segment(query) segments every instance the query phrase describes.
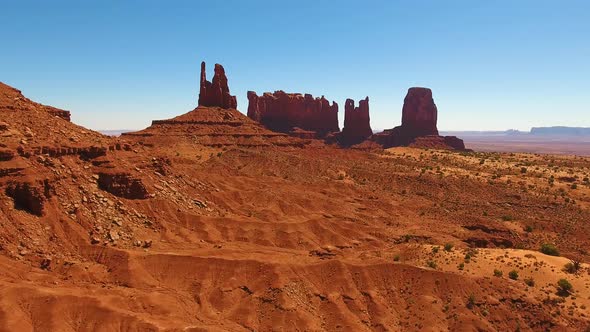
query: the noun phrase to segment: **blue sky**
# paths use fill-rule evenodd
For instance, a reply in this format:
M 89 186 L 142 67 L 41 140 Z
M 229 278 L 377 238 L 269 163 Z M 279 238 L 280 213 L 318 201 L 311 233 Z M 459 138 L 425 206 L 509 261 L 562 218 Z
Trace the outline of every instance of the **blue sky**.
M 168 118 L 189 111 L 197 105 L 200 60 L 207 60 L 210 78 L 214 62 L 223 64 L 228 75 L 231 92 L 237 95 L 239 110 L 247 111 L 247 90 L 261 92 L 279 90 L 307 93 L 338 101 L 342 125 L 344 99 L 370 97 L 371 124 L 374 129 L 390 128 L 400 124 L 403 99 L 409 86 L 431 87 L 439 110 L 439 130 L 500 130 L 512 128 L 526 130 L 533 126 L 567 125 L 572 126 L 590 126 L 590 1 L 546 0 L 467 1 L 411 0 L 403 1 L 237 1 L 0 1 L 0 80 L 21 90 L 31 99 L 73 111 L 73 122 L 95 129 L 141 129 L 153 119 Z

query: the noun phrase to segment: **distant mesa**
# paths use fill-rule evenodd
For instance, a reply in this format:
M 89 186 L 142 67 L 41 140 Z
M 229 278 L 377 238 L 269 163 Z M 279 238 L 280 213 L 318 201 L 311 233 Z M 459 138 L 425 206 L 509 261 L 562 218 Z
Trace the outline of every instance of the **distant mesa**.
M 414 87 L 409 89 L 404 101 L 402 112 L 402 125 L 385 131 L 372 136 L 371 140 L 381 145 L 385 148 L 400 146 L 408 146 L 429 148 L 446 149 L 464 150 L 465 146 L 462 140 L 453 136 L 440 136 L 438 132 L 437 125 L 438 111 L 433 99 L 431 89 L 419 87 Z
M 535 127 L 531 128 L 530 135 L 549 135 L 570 136 L 590 136 L 590 128 L 580 127 L 573 127 L 557 126 L 552 127 Z
M 372 130 L 370 125 L 369 106 L 369 96 L 364 99 L 359 101 L 359 106 L 355 108 L 355 102 L 351 99 L 347 99 L 345 103 L 345 113 L 344 126 L 341 134 L 339 137 L 340 144 L 347 146 L 354 145 L 362 142 L 369 138 L 372 134 Z
M 200 106 L 213 107 L 219 107 L 225 109 L 237 109 L 237 100 L 235 96 L 230 95 L 230 91 L 228 85 L 228 81 L 223 66 L 219 64 L 215 64 L 214 75 L 211 83 L 206 78 L 206 65 L 204 61 L 201 63 L 200 84 L 200 89 L 198 105 Z
M 338 105 L 335 101 L 331 104 L 323 95 L 321 98 L 314 98 L 311 94 L 287 93 L 281 90 L 271 93 L 264 93 L 261 97 L 252 91 L 248 91 L 248 95 L 249 105 L 247 114 L 249 118 L 262 124 L 268 129 L 279 132 L 288 133 L 297 136 L 314 136 L 318 138 L 324 137 L 328 134 L 334 132 L 339 132 L 338 117 Z

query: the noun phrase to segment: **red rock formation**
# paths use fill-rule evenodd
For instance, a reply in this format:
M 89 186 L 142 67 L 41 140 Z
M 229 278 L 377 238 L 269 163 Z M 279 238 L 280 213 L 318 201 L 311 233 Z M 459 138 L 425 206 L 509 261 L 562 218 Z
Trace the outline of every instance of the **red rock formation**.
M 219 64 L 215 64 L 214 75 L 212 82 L 207 81 L 206 76 L 205 62 L 201 62 L 201 68 L 200 83 L 199 106 L 214 107 L 218 107 L 226 109 L 237 109 L 237 101 L 235 96 L 231 96 L 228 85 L 228 81 L 223 66 Z
M 14 154 L 11 150 L 0 148 L 0 161 L 8 161 L 13 159 L 14 158 Z
M 437 122 L 438 111 L 433 99 L 431 90 L 427 88 L 422 88 L 414 87 L 409 89 L 404 101 L 402 113 L 402 125 L 385 131 L 372 136 L 372 140 L 386 148 L 397 146 L 408 146 L 429 148 L 465 150 L 464 142 L 458 138 L 453 136 L 443 137 L 438 135 Z
M 45 106 L 46 109 L 48 113 L 54 116 L 59 117 L 67 121 L 71 121 L 71 114 L 69 111 L 63 110 L 56 108 L 48 106 Z
M 357 144 L 365 140 L 372 135 L 372 130 L 370 126 L 369 107 L 369 99 L 367 96 L 365 99 L 359 101 L 359 107 L 355 107 L 355 102 L 351 99 L 347 99 L 345 105 L 345 112 L 344 127 L 340 136 L 340 143 L 344 145 L 352 145 Z
M 415 87 L 409 89 L 404 101 L 402 112 L 402 126 L 406 132 L 414 136 L 438 135 L 437 124 L 437 115 L 438 111 L 433 99 L 431 90 L 427 88 L 421 88 Z
M 324 136 L 329 133 L 339 131 L 338 120 L 338 105 L 335 101 L 331 106 L 328 100 L 323 97 L 319 98 L 313 98 L 311 94 L 286 93 L 280 90 L 273 93 L 264 93 L 261 97 L 252 91 L 248 92 L 249 105 L 248 110 L 248 117 L 263 124 L 263 125 L 272 130 L 282 132 L 292 132 L 295 128 L 299 128 L 305 131 L 311 131 L 315 132 L 317 136 Z
M 124 172 L 117 173 L 115 172 L 101 172 L 99 175 L 98 182 L 99 188 L 117 196 L 129 199 L 144 199 L 149 197 L 149 194 L 140 179 L 134 178 L 129 174 Z
M 6 194 L 14 200 L 14 205 L 16 209 L 23 210 L 33 215 L 42 216 L 44 212 L 44 205 L 47 199 L 51 197 L 53 190 L 53 188 L 46 179 L 38 185 L 32 182 L 14 182 L 9 184 L 6 189 Z

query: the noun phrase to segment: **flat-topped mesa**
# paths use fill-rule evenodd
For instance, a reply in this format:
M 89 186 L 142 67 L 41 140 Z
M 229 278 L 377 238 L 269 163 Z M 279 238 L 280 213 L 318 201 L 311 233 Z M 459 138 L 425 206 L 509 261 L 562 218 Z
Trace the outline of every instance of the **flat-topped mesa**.
M 431 90 L 427 88 L 414 87 L 409 89 L 404 101 L 402 112 L 402 127 L 409 133 L 417 137 L 419 136 L 438 135 L 437 120 L 438 111 L 433 99 Z
M 228 85 L 228 81 L 223 66 L 219 64 L 215 64 L 214 75 L 212 82 L 207 81 L 206 76 L 206 66 L 204 60 L 201 64 L 200 83 L 200 89 L 198 105 L 208 107 L 218 107 L 226 109 L 237 109 L 237 101 L 235 96 L 230 95 L 230 91 Z
M 354 145 L 362 142 L 372 135 L 372 130 L 370 126 L 369 107 L 369 96 L 364 99 L 359 101 L 359 106 L 355 108 L 355 102 L 351 99 L 347 99 L 345 103 L 345 114 L 344 125 L 340 139 L 340 143 L 344 145 Z
M 304 131 L 310 131 L 315 132 L 315 136 L 322 137 L 330 133 L 339 131 L 338 120 L 338 105 L 335 101 L 331 104 L 323 95 L 321 98 L 315 98 L 310 94 L 288 93 L 281 90 L 272 93 L 264 93 L 261 97 L 252 91 L 248 91 L 248 98 L 249 102 L 248 111 L 248 117 L 261 123 L 268 128 L 274 131 L 289 133 L 298 128 Z

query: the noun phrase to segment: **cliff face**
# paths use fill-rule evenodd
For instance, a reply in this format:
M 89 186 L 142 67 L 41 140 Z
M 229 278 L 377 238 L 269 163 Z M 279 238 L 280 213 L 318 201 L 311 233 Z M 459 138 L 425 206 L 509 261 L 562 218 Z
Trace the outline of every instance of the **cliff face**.
M 311 131 L 315 132 L 317 136 L 324 136 L 329 133 L 339 131 L 338 120 L 338 104 L 335 102 L 331 103 L 322 96 L 321 98 L 314 98 L 311 94 L 288 93 L 279 90 L 272 93 L 264 93 L 261 97 L 251 90 L 248 93 L 249 104 L 248 109 L 248 117 L 261 123 L 271 130 L 288 133 L 297 128 L 307 131 Z
M 344 126 L 339 140 L 342 145 L 352 145 L 360 143 L 368 138 L 372 135 L 372 130 L 370 126 L 369 107 L 369 99 L 367 96 L 365 99 L 359 101 L 359 106 L 355 108 L 355 102 L 351 99 L 347 99 L 345 105 L 345 113 Z
M 214 75 L 212 82 L 209 82 L 206 78 L 206 70 L 205 62 L 201 63 L 200 83 L 199 106 L 212 107 L 218 107 L 226 109 L 237 109 L 237 101 L 235 96 L 230 95 L 227 78 L 223 66 L 219 64 L 215 64 Z

